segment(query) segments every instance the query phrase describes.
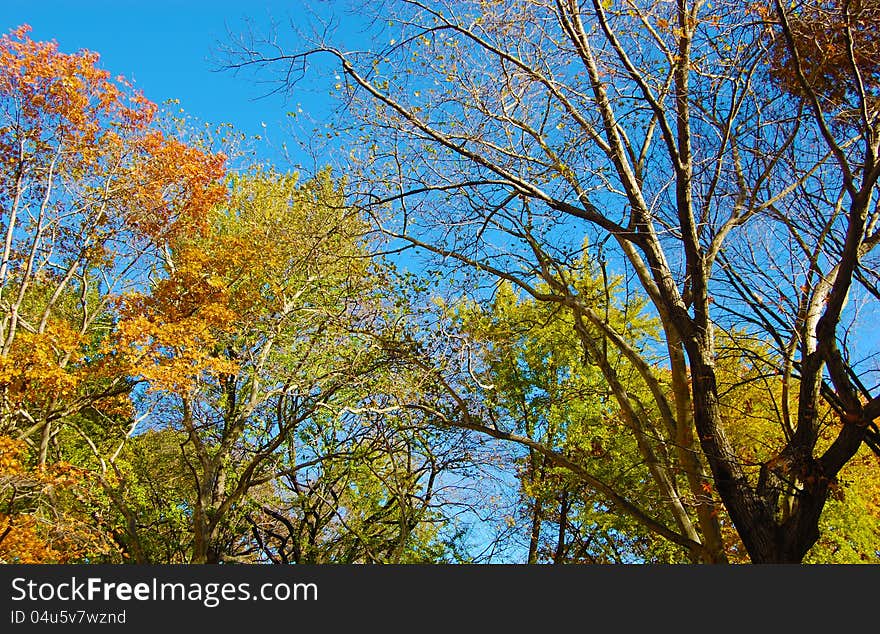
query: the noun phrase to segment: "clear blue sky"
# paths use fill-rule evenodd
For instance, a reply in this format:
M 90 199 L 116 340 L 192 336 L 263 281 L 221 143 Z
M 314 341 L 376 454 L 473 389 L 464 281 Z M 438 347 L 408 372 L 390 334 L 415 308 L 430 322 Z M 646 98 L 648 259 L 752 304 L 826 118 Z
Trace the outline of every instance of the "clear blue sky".
M 169 99 L 178 99 L 185 112 L 203 122 L 230 123 L 245 134 L 267 136 L 270 142 L 259 147 L 262 157 L 277 159 L 276 151 L 287 138 L 290 123 L 285 113 L 301 106 L 305 115 L 320 119 L 330 102 L 326 92 L 302 90 L 287 100 L 279 95 L 264 97 L 268 88 L 244 77 L 235 77 L 230 71 L 218 72 L 218 47 L 230 43 L 230 36 L 252 29 L 265 33 L 275 21 L 281 35 L 291 38 L 290 21 L 305 23 L 308 18 L 305 3 L 280 0 L 196 0 L 192 1 L 154 0 L 0 0 L 0 28 L 4 32 L 24 23 L 31 25 L 33 40 L 55 40 L 65 53 L 88 49 L 101 55 L 101 66 L 116 76 L 120 74 L 133 81 L 148 99 L 160 104 Z M 334 10 L 333 2 L 315 2 L 322 11 Z

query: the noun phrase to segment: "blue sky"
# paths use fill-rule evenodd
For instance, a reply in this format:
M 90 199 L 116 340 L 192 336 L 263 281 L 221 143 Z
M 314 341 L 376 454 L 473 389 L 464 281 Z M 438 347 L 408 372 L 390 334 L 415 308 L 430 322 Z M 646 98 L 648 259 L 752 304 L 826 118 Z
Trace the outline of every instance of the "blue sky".
M 203 122 L 233 124 L 240 132 L 269 139 L 257 148 L 262 157 L 278 160 L 280 144 L 286 141 L 290 126 L 286 112 L 302 108 L 305 116 L 320 119 L 330 103 L 326 91 L 304 88 L 288 98 L 278 95 L 266 97 L 267 87 L 219 68 L 218 56 L 221 45 L 230 44 L 230 37 L 252 30 L 265 33 L 277 22 L 279 35 L 291 38 L 290 22 L 305 23 L 308 18 L 305 4 L 289 0 L 241 1 L 222 0 L 185 2 L 169 0 L 139 1 L 123 0 L 0 0 L 0 28 L 4 33 L 23 23 L 31 24 L 33 40 L 55 40 L 65 53 L 88 49 L 101 54 L 101 66 L 116 76 L 121 74 L 133 82 L 151 100 L 160 104 L 170 99 L 178 99 L 185 112 Z M 340 7 L 319 0 L 315 5 L 320 10 L 334 10 Z M 291 166 L 279 165 L 284 170 Z

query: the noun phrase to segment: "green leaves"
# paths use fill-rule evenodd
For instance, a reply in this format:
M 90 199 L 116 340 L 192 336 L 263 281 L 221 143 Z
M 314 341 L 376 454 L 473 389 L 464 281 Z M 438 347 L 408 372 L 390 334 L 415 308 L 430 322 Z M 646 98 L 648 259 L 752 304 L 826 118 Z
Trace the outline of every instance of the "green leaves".
M 490 304 L 469 303 L 456 307 L 454 318 L 467 337 L 474 358 L 469 365 L 483 387 L 477 396 L 488 409 L 495 424 L 563 455 L 657 517 L 669 513 L 647 467 L 638 442 L 596 360 L 585 353 L 573 313 L 568 307 L 517 295 L 510 283 L 500 284 Z M 581 477 L 570 469 L 555 464 L 538 451 L 523 452 L 516 465 L 521 494 L 519 511 L 531 522 L 519 530 L 537 537 L 541 546 L 531 552 L 538 560 L 551 559 L 567 551 L 565 543 L 586 543 L 592 546 L 564 561 L 620 561 L 619 547 L 631 556 L 650 561 L 673 561 L 683 559 L 683 553 L 650 533 L 644 526 L 618 514 L 609 514 L 608 500 L 585 485 Z M 607 292 L 601 275 L 594 274 L 590 262 L 584 259 L 571 277 L 580 297 L 596 312 L 606 316 L 610 327 L 623 334 L 629 345 L 645 349 L 657 326 L 654 320 L 642 314 L 643 299 L 624 296 L 618 280 L 610 280 Z M 586 326 L 598 352 L 607 356 L 631 399 L 644 404 L 652 403 L 650 393 L 637 373 L 598 328 Z M 658 415 L 643 404 L 642 416 L 660 426 Z M 560 529 L 565 533 L 562 545 L 558 542 Z M 657 373 L 662 377 L 666 372 L 658 366 Z

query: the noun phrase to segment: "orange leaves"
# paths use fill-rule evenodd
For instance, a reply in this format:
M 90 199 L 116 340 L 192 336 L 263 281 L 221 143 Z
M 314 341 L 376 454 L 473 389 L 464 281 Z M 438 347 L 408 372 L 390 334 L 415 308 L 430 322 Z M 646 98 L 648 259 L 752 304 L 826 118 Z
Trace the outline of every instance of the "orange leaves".
M 190 315 L 183 315 L 172 308 L 166 313 L 160 303 L 136 301 L 137 299 L 124 307 L 118 331 L 118 343 L 124 349 L 131 365 L 130 372 L 149 382 L 151 391 L 165 391 L 185 394 L 203 374 L 229 374 L 236 370 L 235 364 L 221 356 L 216 348 L 222 324 L 235 324 L 235 313 L 217 303 L 196 308 Z M 145 306 L 148 310 L 143 314 L 137 314 L 137 306 Z
M 30 516 L 10 517 L 0 512 L 0 535 L 3 535 L 3 539 L 0 543 L 0 563 L 34 564 L 59 562 L 64 559 L 61 553 L 50 545 L 46 541 L 38 532 L 37 518 Z
M 55 42 L 34 42 L 27 37 L 31 27 L 24 25 L 0 37 L 0 94 L 4 99 L 15 98 L 20 105 L 20 128 L 30 134 L 31 141 L 44 136 L 58 138 L 62 135 L 74 150 L 96 141 L 100 126 L 94 124 L 101 118 L 122 115 L 133 120 L 143 117 L 142 104 L 125 102 L 119 89 L 112 83 L 108 72 L 97 68 L 98 54 L 87 51 L 71 54 L 60 53 Z
M 233 292 L 242 252 L 248 254 L 252 268 L 259 265 L 258 250 L 231 243 L 227 249 L 203 252 L 198 242 L 208 233 L 212 210 L 227 199 L 225 155 L 184 141 L 157 121 L 157 107 L 124 80 L 99 67 L 99 55 L 91 52 L 63 53 L 55 42 L 33 42 L 25 25 L 0 37 L 0 207 L 4 208 L 0 252 L 0 428 L 32 441 L 41 431 L 57 443 L 76 427 L 77 434 L 90 438 L 92 450 L 134 418 L 131 378 L 147 379 L 153 389 L 184 390 L 202 375 L 235 372 L 235 364 L 223 355 L 221 337 L 241 323 L 237 308 L 249 303 L 243 294 Z M 108 546 L 81 518 L 100 519 L 79 508 L 90 503 L 84 473 L 61 463 L 46 469 L 28 468 L 24 445 L 0 437 L 0 561 L 68 561 L 88 552 L 103 552 Z M 166 252 L 173 252 L 176 266 L 148 292 L 148 272 L 161 270 Z M 48 463 L 64 454 L 58 443 L 41 450 L 39 461 Z
M 109 325 L 114 298 L 134 287 L 144 288 L 144 271 L 159 268 L 164 249 L 206 232 L 210 210 L 226 199 L 225 156 L 185 142 L 161 130 L 156 120 L 157 107 L 122 78 L 112 79 L 109 72 L 98 67 L 99 56 L 93 52 L 62 53 L 55 42 L 34 42 L 26 25 L 0 37 L 0 198 L 4 203 L 7 240 L 0 277 L 0 293 L 8 306 L 4 324 L 13 324 L 0 336 L 0 386 L 15 407 L 25 406 L 31 419 L 45 415 L 44 404 L 62 403 L 52 411 L 74 413 L 77 407 L 97 403 L 119 414 L 130 409 L 126 397 L 105 395 L 108 384 L 118 395 L 121 377 L 128 376 L 131 358 L 149 348 L 163 351 L 185 340 L 192 351 L 211 342 L 202 324 L 170 313 L 135 335 L 124 328 L 117 342 Z M 213 323 L 230 317 L 203 306 L 198 319 L 212 314 Z M 190 365 L 199 366 L 201 352 L 189 355 Z M 190 301 L 192 294 L 178 293 L 177 303 Z M 192 279 L 178 279 L 177 283 L 192 287 Z M 40 223 L 21 224 L 27 219 L 37 217 Z M 44 274 L 48 270 L 61 272 L 58 276 Z
M 7 493 L 6 489 L 17 479 L 19 487 L 23 489 L 28 488 L 46 492 L 57 487 L 69 487 L 81 482 L 86 473 L 66 462 L 58 462 L 47 468 L 39 468 L 31 470 L 25 465 L 27 447 L 24 441 L 6 436 L 0 436 L 0 492 Z M 25 486 L 20 485 L 27 480 Z
M 345 258 L 346 250 L 354 247 L 344 236 L 345 224 L 326 194 L 296 187 L 294 176 L 273 174 L 241 175 L 232 185 L 228 209 L 216 207 L 207 219 L 204 231 L 183 231 L 172 244 L 165 268 L 165 276 L 155 281 L 149 292 L 129 293 L 119 302 L 119 318 L 113 343 L 129 361 L 131 374 L 149 382 L 150 390 L 186 393 L 205 378 L 238 373 L 237 355 L 260 341 L 279 336 L 281 324 L 297 305 L 333 302 L 332 295 L 325 290 L 327 280 L 340 276 L 340 289 L 363 263 L 363 258 Z
M 176 230 L 203 229 L 207 211 L 224 199 L 225 155 L 206 152 L 163 134 L 155 126 L 157 107 L 122 78 L 111 80 L 109 72 L 97 67 L 99 55 L 85 50 L 75 54 L 60 53 L 56 43 L 36 42 L 26 38 L 30 28 L 25 25 L 0 38 L 0 98 L 13 125 L 0 125 L 0 164 L 10 167 L 4 177 L 9 180 L 23 163 L 43 169 L 52 163 L 52 178 L 68 181 L 73 192 L 104 205 L 105 213 L 120 212 L 122 222 L 157 242 Z M 2 183 L 12 194 L 21 183 Z M 70 208 L 86 201 L 69 200 Z
M 225 173 L 225 156 L 221 154 L 209 154 L 174 139 L 168 139 L 160 131 L 151 131 L 138 142 L 139 156 L 129 168 L 127 176 L 130 180 L 126 210 L 129 222 L 144 234 L 155 239 L 173 239 L 183 233 L 197 233 L 205 231 L 208 211 L 226 199 L 226 190 L 221 181 Z
M 225 357 L 217 347 L 223 337 L 240 329 L 247 318 L 247 307 L 253 300 L 234 289 L 234 284 L 243 273 L 239 270 L 243 256 L 252 255 L 247 267 L 258 267 L 257 252 L 250 252 L 238 239 L 212 235 L 213 240 L 180 246 L 174 255 L 175 263 L 168 276 L 156 283 L 150 294 L 133 294 L 124 298 L 120 307 L 121 318 L 117 330 L 117 342 L 129 356 L 133 373 L 148 381 L 151 389 L 186 393 L 204 373 L 214 375 L 235 373 L 237 365 Z

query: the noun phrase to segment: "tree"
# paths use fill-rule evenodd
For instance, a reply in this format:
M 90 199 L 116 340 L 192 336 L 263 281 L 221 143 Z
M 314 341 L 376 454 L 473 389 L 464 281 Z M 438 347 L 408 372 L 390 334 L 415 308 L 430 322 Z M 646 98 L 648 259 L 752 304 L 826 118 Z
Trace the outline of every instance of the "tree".
M 436 533 L 424 532 L 439 519 L 432 504 L 437 473 L 445 468 L 438 441 L 414 435 L 388 417 L 361 415 L 363 404 L 380 400 L 388 358 L 374 340 L 386 326 L 383 299 L 387 274 L 370 258 L 362 239 L 363 221 L 342 203 L 341 194 L 328 171 L 300 184 L 297 176 L 258 167 L 231 177 L 228 201 L 209 212 L 206 231 L 182 236 L 169 245 L 164 268 L 149 289 L 127 295 L 120 305 L 117 329 L 136 379 L 145 383 L 153 434 L 133 439 L 128 450 L 100 460 L 110 466 L 101 478 L 118 519 L 117 531 L 130 556 L 138 561 L 236 562 L 401 561 L 415 542 L 427 545 Z M 158 447 L 151 464 L 140 455 L 145 445 Z M 168 538 L 156 541 L 157 522 Z M 154 482 L 167 469 L 164 486 Z M 160 515 L 148 510 L 153 500 Z
M 855 310 L 877 309 L 877 155 L 880 136 L 874 100 L 877 89 L 871 2 L 813 2 L 752 7 L 738 3 L 691 1 L 523 1 L 428 4 L 410 0 L 381 5 L 372 24 L 373 50 L 346 49 L 324 30 L 293 52 L 248 47 L 231 66 L 280 66 L 284 83 L 322 54 L 335 61 L 353 135 L 361 135 L 351 196 L 388 238 L 456 264 L 471 291 L 476 280 L 507 281 L 534 298 L 569 310 L 582 347 L 595 348 L 592 328 L 635 367 L 666 432 L 654 441 L 676 455 L 684 476 L 683 491 L 670 484 L 669 505 L 681 507 L 672 527 L 548 446 L 494 427 L 460 408 L 470 405 L 453 395 L 460 412 L 445 421 L 534 447 L 569 469 L 616 508 L 707 562 L 728 560 L 719 517 L 722 503 L 752 562 L 800 562 L 819 537 L 819 522 L 837 477 L 865 443 L 880 452 L 876 423 L 880 402 L 863 359 L 876 351 L 858 330 Z M 737 326 L 772 348 L 783 394 L 780 424 L 761 441 L 772 449 L 755 474 L 743 464 L 724 416 L 715 330 Z M 665 361 L 658 366 L 636 350 L 577 287 L 583 237 L 589 235 L 593 261 L 605 260 L 648 299 L 661 327 Z M 632 429 L 647 429 L 645 414 L 609 366 L 593 355 Z M 827 37 L 836 51 L 825 59 L 807 36 L 814 15 L 835 26 Z M 820 443 L 825 405 L 838 417 L 830 444 Z
M 450 547 L 439 476 L 459 467 L 457 434 L 422 433 L 401 413 L 373 411 L 391 385 L 386 370 L 393 362 L 375 340 L 392 326 L 392 271 L 371 256 L 361 216 L 343 203 L 340 188 L 327 170 L 300 184 L 298 176 L 255 165 L 227 172 L 227 153 L 236 159 L 233 132 L 198 131 L 186 120 L 157 116 L 157 108 L 122 79 L 112 81 L 94 53 L 63 54 L 54 43 L 32 42 L 23 26 L 0 39 L 0 193 L 3 245 L 0 282 L 0 554 L 4 561 L 133 561 L 141 563 L 288 561 L 430 561 L 459 556 Z
M 663 435 L 662 420 L 656 411 L 644 411 L 636 423 L 648 422 L 649 428 L 631 427 L 632 419 L 618 408 L 613 391 L 599 366 L 611 369 L 631 398 L 646 410 L 651 399 L 641 386 L 636 369 L 593 328 L 588 336 L 597 343 L 586 351 L 580 344 L 572 315 L 552 304 L 518 296 L 507 282 L 496 291 L 491 306 L 469 305 L 456 308 L 456 319 L 471 350 L 475 373 L 479 367 L 481 389 L 476 397 L 486 404 L 493 425 L 512 431 L 564 455 L 618 491 L 627 491 L 628 498 L 665 521 L 674 524 L 677 509 L 664 502 L 676 492 L 679 466 L 663 445 L 658 449 L 650 439 Z M 688 556 L 625 515 L 609 515 L 606 500 L 596 494 L 576 476 L 530 446 L 517 467 L 529 521 L 529 564 L 544 559 L 555 563 L 619 561 L 665 561 Z M 605 285 L 601 276 L 588 265 L 584 267 L 596 276 L 576 282 L 581 294 L 592 297 L 594 306 L 625 336 L 629 345 L 647 357 L 657 326 L 640 314 L 644 301 L 618 306 L 613 302 L 620 291 L 620 280 Z
M 0 431 L 37 444 L 40 465 L 47 463 L 50 442 L 62 426 L 72 424 L 75 416 L 86 410 L 109 421 L 129 408 L 130 370 L 124 366 L 112 324 L 113 302 L 123 293 L 141 283 L 146 272 L 161 260 L 164 247 L 176 235 L 201 229 L 208 210 L 225 195 L 220 182 L 226 157 L 202 152 L 162 132 L 156 121 L 156 107 L 122 80 L 112 81 L 108 72 L 97 67 L 98 55 L 85 51 L 75 54 L 60 53 L 55 43 L 33 42 L 25 25 L 0 38 L 0 197 L 3 239 L 0 284 Z
M 102 558 L 116 552 L 114 544 L 102 530 L 89 521 L 89 512 L 92 506 L 89 493 L 90 477 L 87 472 L 66 462 L 58 462 L 49 467 L 35 468 L 30 463 L 25 441 L 0 436 L 0 563 L 70 563 L 90 558 Z
M 765 345 L 742 332 L 728 331 L 719 336 L 716 343 L 719 384 L 724 387 L 721 395 L 722 419 L 729 430 L 731 442 L 745 469 L 755 479 L 760 478 L 761 467 L 775 457 L 776 447 L 766 442 L 784 428 L 783 412 L 796 405 L 796 398 L 785 390 L 784 383 L 778 379 L 778 369 L 785 363 Z M 871 472 L 876 466 L 876 456 L 866 444 L 840 472 L 830 488 L 829 498 L 820 521 L 820 538 L 807 553 L 804 561 L 828 563 L 856 563 L 876 560 L 880 536 L 876 495 L 876 480 Z M 837 414 L 826 403 L 819 412 L 820 426 L 817 451 L 825 451 L 833 441 L 837 431 Z M 749 561 L 747 555 L 727 516 L 722 516 L 722 526 L 731 561 Z M 780 503 L 781 513 L 788 513 L 792 499 Z
M 386 416 L 369 422 L 362 416 L 341 428 L 331 420 L 314 421 L 306 433 L 309 439 L 299 448 L 326 457 L 319 463 L 279 479 L 276 485 L 280 491 L 276 499 L 266 501 L 249 517 L 260 552 L 272 563 L 434 563 L 459 561 L 467 557 L 457 542 L 457 535 L 446 533 L 451 520 L 444 506 L 441 480 L 456 472 L 458 452 L 450 450 L 447 441 L 425 434 L 399 418 Z M 367 434 L 352 433 L 356 425 Z
M 121 78 L 114 81 L 90 51 L 62 54 L 56 44 L 29 40 L 29 27 L 22 26 L 0 37 L 0 233 L 2 240 L 0 267 L 0 432 L 6 464 L 2 492 L 4 506 L 4 561 L 74 561 L 112 556 L 116 550 L 95 516 L 94 475 L 64 460 L 72 435 L 78 442 L 93 443 L 92 437 L 115 434 L 117 445 L 132 415 L 132 370 L 115 328 L 116 302 L 123 293 L 143 284 L 146 274 L 162 260 L 167 243 L 178 235 L 201 231 L 208 210 L 223 198 L 224 155 L 201 152 L 163 130 L 157 119 L 157 108 Z

